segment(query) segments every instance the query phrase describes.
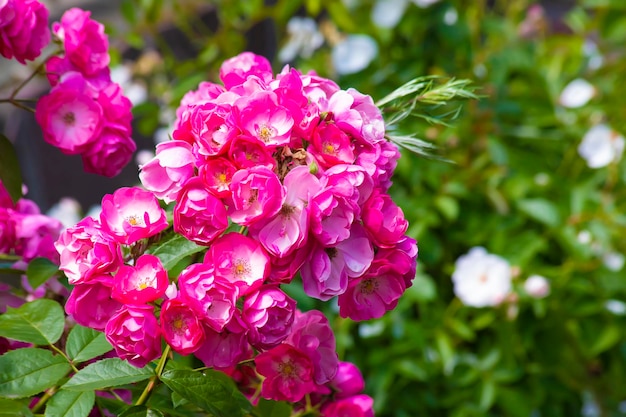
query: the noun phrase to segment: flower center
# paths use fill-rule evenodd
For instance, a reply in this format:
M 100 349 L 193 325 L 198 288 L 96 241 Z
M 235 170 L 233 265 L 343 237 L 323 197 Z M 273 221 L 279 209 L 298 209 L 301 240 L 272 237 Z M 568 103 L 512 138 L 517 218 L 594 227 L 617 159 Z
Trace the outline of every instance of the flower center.
M 379 286 L 379 284 L 377 280 L 371 279 L 366 279 L 361 283 L 360 288 L 362 293 L 368 295 L 374 293 Z
M 268 142 L 268 140 L 272 138 L 276 134 L 276 130 L 272 126 L 263 125 L 259 128 L 257 128 L 257 134 L 261 140 L 265 141 L 263 142 Z
M 281 373 L 283 377 L 291 377 L 295 376 L 296 372 L 296 367 L 290 359 L 289 361 L 283 362 L 279 364 L 278 369 L 280 373 Z
M 325 143 L 323 147 L 323 151 L 327 154 L 334 155 L 336 154 L 336 150 L 334 145 L 330 143 Z
M 291 216 L 294 212 L 295 211 L 295 207 L 291 205 L 285 204 L 281 207 L 280 213 L 283 217 L 287 217 Z
M 336 248 L 326 248 L 325 251 L 329 257 L 331 259 L 332 259 L 337 256 L 338 252 Z
M 133 214 L 125 218 L 126 221 L 132 226 L 143 225 L 143 222 L 140 216 L 138 215 Z
M 249 264 L 246 260 L 242 259 L 238 259 L 234 262 L 233 273 L 236 278 L 240 278 L 250 273 L 250 268 Z
M 63 116 L 63 120 L 65 124 L 69 126 L 73 126 L 74 125 L 76 120 L 75 115 L 73 112 L 68 112 Z

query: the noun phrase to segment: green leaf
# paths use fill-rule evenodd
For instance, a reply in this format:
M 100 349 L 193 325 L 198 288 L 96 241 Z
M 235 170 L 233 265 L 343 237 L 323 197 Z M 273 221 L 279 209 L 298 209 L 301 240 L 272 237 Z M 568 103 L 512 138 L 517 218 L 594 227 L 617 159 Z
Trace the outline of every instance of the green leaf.
M 66 346 L 66 354 L 75 362 L 82 362 L 99 356 L 113 349 L 103 333 L 87 327 L 76 325 L 69 333 Z
M 51 351 L 37 348 L 22 348 L 5 353 L 0 358 L 0 397 L 21 398 L 37 394 L 55 385 L 59 380 L 67 375 L 71 369 L 69 364 L 62 356 L 54 355 Z
M 57 265 L 56 265 L 46 258 L 39 257 L 34 259 L 29 262 L 26 273 L 29 283 L 33 289 L 36 289 L 57 273 L 59 270 Z
M 557 207 L 552 203 L 547 200 L 541 199 L 527 199 L 518 201 L 518 208 L 523 212 L 533 219 L 552 227 L 557 227 L 560 223 L 560 218 Z
M 292 407 L 288 403 L 284 402 L 280 402 L 268 400 L 261 398 L 256 408 L 257 413 L 261 417 L 289 417 L 292 411 Z
M 16 309 L 8 308 L 7 312 L 0 316 L 0 336 L 24 342 L 40 345 L 52 344 L 58 341 L 63 332 L 65 324 L 63 309 L 57 302 L 47 299 L 39 299 L 23 305 Z
M 89 415 L 95 403 L 95 392 L 93 391 L 75 392 L 77 391 L 60 390 L 52 396 L 46 407 L 45 413 L 45 417 L 85 417 Z
M 119 415 L 119 417 L 162 417 L 164 416 L 162 412 L 158 410 L 152 409 L 142 405 L 134 406 L 129 408 Z
M 207 370 L 202 373 L 195 371 L 179 370 L 165 371 L 159 379 L 173 391 L 217 417 L 240 417 L 251 410 L 251 405 L 248 401 L 238 389 L 230 377 L 220 372 L 212 370 Z
M 0 417 L 32 417 L 33 415 L 27 405 L 21 401 L 8 399 L 0 398 Z
M 171 269 L 176 266 L 179 261 L 188 256 L 206 249 L 205 247 L 197 245 L 181 235 L 175 234 L 168 239 L 163 240 L 160 244 L 148 249 L 147 252 L 156 256 L 160 259 L 165 269 L 169 271 Z
M 2 134 L 0 134 L 0 180 L 13 200 L 13 202 L 17 202 L 22 197 L 22 179 L 19 164 L 15 150 L 12 143 Z
M 63 386 L 64 389 L 76 391 L 86 391 L 118 386 L 133 383 L 147 379 L 154 375 L 153 371 L 150 367 L 138 368 L 118 358 L 107 358 L 91 364 L 80 370 Z

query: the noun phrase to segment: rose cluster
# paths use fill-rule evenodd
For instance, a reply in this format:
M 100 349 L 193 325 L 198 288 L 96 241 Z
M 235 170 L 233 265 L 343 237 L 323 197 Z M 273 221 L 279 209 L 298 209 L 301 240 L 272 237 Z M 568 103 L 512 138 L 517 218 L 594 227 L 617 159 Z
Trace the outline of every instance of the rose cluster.
M 0 180 L 0 254 L 14 254 L 22 257 L 22 263 L 27 263 L 38 257 L 45 257 L 58 265 L 59 257 L 54 245 L 63 228 L 62 224 L 57 220 L 41 213 L 36 203 L 28 199 L 23 198 L 14 203 Z
M 219 73 L 223 85 L 205 82 L 184 97 L 178 110 L 173 140 L 157 145 L 155 158 L 141 167 L 140 178 L 144 187 L 166 202 L 176 202 L 173 214 L 174 230 L 197 244 L 215 247 L 235 238 L 224 233 L 232 222 L 247 230 L 246 247 L 260 255 L 251 271 L 258 276 L 247 285 L 289 283 L 299 271 L 305 292 L 312 297 L 325 301 L 337 296 L 341 316 L 361 320 L 381 317 L 388 310 L 392 309 L 415 275 L 416 241 L 405 235 L 407 223 L 401 210 L 387 193 L 399 154 L 397 147 L 386 139 L 383 117 L 371 98 L 352 89 L 343 91 L 332 81 L 287 67 L 274 77 L 269 63 L 265 58 L 246 52 L 224 62 Z
M 0 0 L 0 54 L 8 59 L 14 58 L 24 65 L 26 60 L 34 60 L 40 55 L 42 50 L 50 42 L 50 31 L 48 27 L 48 19 L 49 13 L 46 7 L 36 0 Z
M 274 78 L 268 60 L 247 52 L 225 62 L 220 70 L 224 86 L 206 82 L 183 98 L 171 141 L 157 145 L 156 156 L 141 167 L 140 178 L 145 188 L 123 188 L 103 198 L 100 218 L 87 218 L 65 231 L 56 244 L 63 270 L 74 287 L 65 309 L 81 325 L 104 331 L 118 356 L 139 367 L 161 356 L 161 338 L 179 355 L 193 354 L 207 366 L 229 372 L 254 399 L 257 390 L 264 398 L 294 402 L 314 401 L 325 415 L 372 416 L 371 399 L 361 393 L 363 380 L 352 365 L 340 363 L 335 350 L 335 338 L 327 319 L 318 311 L 301 312 L 281 287 L 299 276 L 306 294 L 324 301 L 337 296 L 340 316 L 361 320 L 379 317 L 395 306 L 415 275 L 417 243 L 406 235 L 407 221 L 387 193 L 399 152 L 384 136 L 384 121 L 370 98 L 353 90 L 343 91 L 330 80 L 286 68 Z M 150 247 L 168 227 L 167 216 L 158 199 L 172 207 L 173 232 L 205 248 L 177 276 L 169 276 L 158 257 L 150 253 Z
M 123 94 L 121 87 L 111 80 L 109 67 L 108 40 L 102 24 L 90 18 L 90 12 L 75 8 L 66 11 L 59 22 L 54 23 L 53 32 L 56 39 L 62 46 L 62 56 L 53 56 L 46 63 L 46 70 L 52 89 L 50 93 L 39 100 L 36 107 L 35 117 L 43 132 L 44 140 L 69 155 L 81 154 L 85 171 L 111 177 L 116 176 L 130 160 L 137 147 L 131 137 L 131 103 Z

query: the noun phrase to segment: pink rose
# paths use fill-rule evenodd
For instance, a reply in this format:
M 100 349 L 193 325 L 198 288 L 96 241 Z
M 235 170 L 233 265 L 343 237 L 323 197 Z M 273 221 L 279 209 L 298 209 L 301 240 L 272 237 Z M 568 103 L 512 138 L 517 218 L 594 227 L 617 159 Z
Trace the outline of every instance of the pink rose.
M 43 49 L 50 41 L 50 31 L 48 27 L 48 9 L 41 3 L 35 0 L 5 0 L 0 2 L 0 54 L 8 59 L 14 58 L 24 65 L 26 60 L 34 60 L 40 55 Z
M 101 229 L 100 223 L 92 217 L 87 217 L 75 225 L 63 231 L 54 245 L 60 255 L 60 268 L 66 275 L 70 284 L 78 284 L 89 281 L 93 276 L 108 273 L 114 273 L 122 264 L 122 254 L 120 245 Z
M 154 313 L 154 307 L 150 305 L 124 305 L 117 313 L 113 315 L 107 323 L 105 329 L 106 338 L 115 349 L 118 356 L 122 359 L 137 367 L 143 367 L 151 361 L 157 359 L 161 354 L 161 331 Z
M 236 223 L 247 226 L 252 224 L 256 221 L 269 218 L 276 214 L 282 206 L 285 196 L 285 192 L 284 188 L 276 174 L 269 169 L 263 166 L 257 166 L 249 169 L 241 169 L 234 174 L 231 182 L 232 202 L 229 206 L 229 214 L 232 220 Z
M 254 138 L 266 146 L 274 148 L 281 145 L 288 145 L 291 137 L 291 130 L 294 124 L 293 118 L 288 110 L 277 103 L 277 97 L 273 92 L 263 91 L 250 96 L 247 96 L 237 100 L 236 105 L 240 110 L 239 117 L 239 127 L 250 137 Z
M 65 50 L 65 54 L 69 61 L 78 68 L 86 77 L 95 74 L 109 65 L 110 59 L 108 52 L 108 39 L 106 35 L 104 26 L 100 23 L 90 18 L 91 12 L 82 10 L 78 8 L 73 8 L 66 11 L 61 18 L 61 21 L 53 24 L 53 33 L 62 40 Z
M 49 94 L 40 98 L 36 106 L 35 117 L 43 132 L 44 140 L 67 154 L 76 154 L 84 152 L 90 144 L 96 141 L 101 133 L 103 122 L 103 109 L 94 99 L 95 92 L 89 88 L 84 80 L 78 73 L 70 73 L 67 78 L 63 79 Z
M 256 348 L 262 350 L 266 350 L 276 346 L 284 340 L 289 334 L 294 318 L 296 302 L 276 286 L 266 285 L 261 287 L 256 291 L 251 293 L 246 296 L 242 310 L 242 317 L 249 329 L 248 337 L 251 344 Z
M 273 76 L 271 65 L 267 59 L 261 56 L 248 52 L 244 52 L 236 56 L 225 61 L 220 68 L 220 78 L 225 86 L 228 90 L 243 83 L 247 79 L 253 75 L 264 81 L 269 82 Z
M 166 300 L 162 306 L 160 317 L 162 333 L 166 341 L 172 348 L 176 352 L 182 355 L 187 355 L 194 352 L 199 349 L 204 342 L 205 336 L 202 324 L 194 310 L 178 298 Z
M 379 189 L 375 189 L 370 198 L 366 201 L 362 211 L 362 220 L 370 238 L 375 245 L 379 247 L 394 247 L 403 237 L 408 227 L 408 223 L 404 217 L 402 210 L 394 203 L 390 196 Z
M 137 187 L 123 187 L 110 194 L 105 195 L 102 200 L 102 210 L 100 217 L 102 228 L 112 236 L 117 242 L 129 245 L 137 241 L 154 235 L 166 229 L 168 225 L 165 211 L 161 208 L 157 199 L 153 194 Z
M 19 255 L 27 262 L 37 257 L 45 257 L 57 264 L 59 263 L 59 257 L 57 252 L 54 247 L 54 243 L 58 238 L 63 227 L 60 221 L 44 215 L 36 214 L 27 214 L 15 216 L 15 252 Z
M 205 366 L 220 369 L 228 368 L 236 365 L 239 361 L 250 358 L 251 354 L 251 350 L 246 338 L 247 328 L 237 313 L 233 318 L 223 330 L 218 332 L 209 327 L 205 327 L 205 341 L 194 354 L 199 359 L 203 362 Z
M 136 261 L 134 266 L 125 265 L 121 266 L 115 277 L 115 281 L 112 292 L 112 297 L 117 300 L 125 304 L 145 304 L 156 300 L 165 294 L 169 282 L 167 273 L 164 269 L 159 258 L 153 255 L 147 254 L 142 254 Z
M 367 395 L 361 394 L 333 401 L 323 408 L 322 413 L 322 417 L 374 417 L 373 406 L 373 399 Z
M 147 163 L 140 167 L 139 177 L 144 187 L 153 192 L 156 197 L 168 203 L 176 200 L 179 192 L 185 182 L 194 175 L 194 159 L 189 143 L 182 141 L 170 141 L 157 144 L 155 157 Z
M 358 394 L 363 391 L 365 385 L 363 377 L 357 366 L 349 362 L 340 362 L 335 377 L 330 381 L 330 385 L 335 393 L 336 398 L 343 398 Z
M 314 371 L 312 362 L 308 355 L 304 353 L 295 347 L 287 344 L 280 344 L 272 349 L 257 355 L 254 360 L 257 372 L 264 377 L 262 385 L 261 396 L 264 398 L 276 401 L 282 401 L 297 402 L 303 399 L 305 395 L 313 392 L 316 388 L 315 382 L 313 376 Z
M 89 283 L 75 285 L 65 305 L 65 310 L 78 324 L 98 330 L 103 331 L 110 318 L 122 307 L 121 303 L 111 298 L 111 287 L 113 284 L 113 278 L 109 275 L 101 275 L 93 278 Z
M 173 215 L 174 230 L 188 239 L 200 245 L 209 245 L 228 228 L 229 224 L 226 208 L 222 200 L 214 195 L 206 187 L 200 177 L 193 177 L 185 183 L 178 196 L 178 200 L 174 209 Z
M 105 128 L 99 138 L 89 146 L 82 155 L 83 166 L 85 171 L 109 177 L 113 177 L 119 174 L 122 170 L 130 161 L 136 149 L 136 145 L 130 136 L 123 134 L 119 131 Z

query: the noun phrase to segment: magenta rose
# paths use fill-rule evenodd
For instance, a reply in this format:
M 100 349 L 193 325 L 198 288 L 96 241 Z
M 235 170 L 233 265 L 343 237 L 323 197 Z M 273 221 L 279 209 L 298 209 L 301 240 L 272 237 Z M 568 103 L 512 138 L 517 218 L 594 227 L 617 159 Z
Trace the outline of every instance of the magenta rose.
M 262 80 L 268 82 L 272 79 L 273 75 L 271 65 L 267 59 L 263 57 L 250 52 L 244 52 L 223 62 L 220 71 L 220 77 L 225 87 L 229 90 L 241 84 L 251 76 L 257 76 Z
M 198 350 L 204 342 L 205 335 L 202 323 L 195 311 L 184 302 L 177 298 L 166 300 L 162 306 L 160 317 L 162 333 L 166 341 L 172 348 L 176 352 L 182 355 L 187 355 Z
M 363 394 L 359 395 L 355 395 L 350 397 L 339 399 L 330 403 L 322 409 L 322 417 L 374 417 L 373 406 L 373 399 L 366 395 Z
M 156 154 L 154 158 L 140 167 L 139 177 L 144 187 L 153 192 L 156 197 L 168 203 L 176 200 L 179 192 L 185 182 L 194 175 L 194 159 L 191 149 L 191 145 L 183 141 L 171 141 L 157 144 L 156 149 Z
M 158 358 L 161 354 L 161 333 L 160 328 L 154 313 L 154 307 L 150 305 L 124 305 L 107 323 L 105 329 L 106 338 L 115 349 L 118 356 L 122 359 L 137 367 L 143 367 L 149 362 Z
M 14 58 L 22 64 L 27 60 L 34 60 L 40 55 L 43 49 L 50 41 L 50 31 L 48 27 L 48 10 L 41 2 L 34 0 L 5 0 L 0 2 L 0 54 L 8 59 Z
M 169 283 L 168 276 L 159 258 L 153 255 L 147 254 L 142 254 L 136 261 L 134 266 L 125 265 L 121 266 L 115 277 L 115 282 L 112 291 L 112 297 L 125 304 L 145 304 L 164 296 Z
M 136 149 L 136 145 L 130 136 L 119 131 L 105 128 L 97 140 L 91 144 L 87 150 L 82 155 L 84 171 L 97 174 L 111 178 L 119 174 L 122 170 L 130 161 Z
M 78 324 L 101 331 L 105 329 L 107 323 L 112 316 L 122 307 L 121 303 L 111 298 L 111 287 L 113 284 L 113 278 L 109 275 L 100 275 L 93 278 L 91 282 L 74 286 L 70 295 L 65 305 L 65 309 L 68 315 L 72 317 Z
M 284 340 L 289 334 L 294 318 L 296 306 L 296 302 L 276 286 L 266 285 L 260 288 L 256 291 L 246 296 L 242 310 L 242 318 L 247 325 L 250 331 L 248 335 L 250 343 L 257 349 L 266 350 L 276 346 Z

